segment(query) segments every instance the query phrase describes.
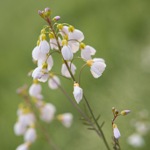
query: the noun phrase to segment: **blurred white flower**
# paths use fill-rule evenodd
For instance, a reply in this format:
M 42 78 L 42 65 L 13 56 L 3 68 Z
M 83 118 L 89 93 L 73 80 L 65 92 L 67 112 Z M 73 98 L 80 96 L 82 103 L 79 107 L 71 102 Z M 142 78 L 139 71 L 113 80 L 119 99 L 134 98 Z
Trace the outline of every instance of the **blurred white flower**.
M 127 140 L 128 143 L 134 147 L 140 147 L 144 146 L 145 143 L 144 140 L 140 134 L 135 133 L 131 135 L 130 135 Z
M 118 129 L 116 124 L 113 124 L 113 133 L 115 138 L 118 139 L 119 139 L 121 135 L 119 129 Z
M 22 123 L 23 124 L 25 125 L 23 126 L 28 126 L 33 125 L 35 121 L 35 117 L 33 113 L 22 113 L 24 114 L 20 114 L 18 117 L 18 122 Z
M 41 113 L 40 116 L 41 120 L 45 121 L 46 122 L 51 122 L 53 120 L 56 110 L 55 106 L 50 103 L 46 103 L 45 105 L 41 107 L 40 112 Z
M 71 76 L 67 68 L 65 63 L 63 63 L 62 66 L 61 71 L 62 75 L 68 78 L 71 78 Z M 76 67 L 73 63 L 69 62 L 67 62 L 70 69 L 73 75 L 75 74 Z
M 83 94 L 83 90 L 79 85 L 78 83 L 75 83 L 74 86 L 73 94 L 75 99 L 78 104 L 80 104 L 78 103 L 82 100 Z
M 24 134 L 26 130 L 26 126 L 21 122 L 16 122 L 14 126 L 14 130 L 15 134 L 19 136 L 19 135 L 23 135 Z
M 27 143 L 24 143 L 20 145 L 15 149 L 18 150 L 29 150 L 29 145 L 31 144 Z
M 61 114 L 57 116 L 57 119 L 62 122 L 63 125 L 68 128 L 71 126 L 73 118 L 73 115 L 70 113 L 63 113 L 65 114 Z
M 51 89 L 57 89 L 60 84 L 60 80 L 56 75 L 52 75 L 48 81 L 48 84 Z
M 35 128 L 30 127 L 30 128 L 27 129 L 24 135 L 24 141 L 27 142 L 32 143 L 36 140 L 37 136 Z
M 87 65 L 91 67 L 91 69 L 90 70 L 94 78 L 97 78 L 101 76 L 104 71 L 106 67 L 106 65 L 103 59 L 99 58 L 95 58 L 91 60 L 87 60 Z
M 121 110 L 121 115 L 125 116 L 126 115 L 130 113 L 132 111 L 130 110 L 123 110 L 122 112 Z
M 29 95 L 38 99 L 42 99 L 43 97 L 41 94 L 42 88 L 40 84 L 38 83 L 34 83 L 30 86 L 29 91 Z

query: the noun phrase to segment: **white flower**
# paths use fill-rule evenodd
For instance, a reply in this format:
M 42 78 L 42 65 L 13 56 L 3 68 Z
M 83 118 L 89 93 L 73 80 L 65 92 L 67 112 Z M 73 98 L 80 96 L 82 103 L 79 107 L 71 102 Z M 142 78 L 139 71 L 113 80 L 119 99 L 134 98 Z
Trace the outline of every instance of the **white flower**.
M 88 45 L 84 46 L 83 45 L 83 49 L 81 45 L 81 57 L 86 60 L 91 60 L 91 58 L 92 60 L 91 55 L 95 55 L 96 51 L 94 48 Z
M 53 66 L 53 59 L 51 55 L 49 56 L 45 55 L 45 57 L 43 57 L 43 58 L 38 60 L 38 67 L 42 67 L 42 66 L 45 62 L 47 66 L 47 70 L 50 71 Z
M 73 94 L 75 99 L 78 104 L 80 104 L 78 103 L 82 100 L 83 94 L 83 89 L 78 85 L 80 84 L 76 83 L 74 85 L 74 89 Z
M 135 133 L 131 135 L 130 135 L 127 140 L 128 143 L 134 147 L 141 147 L 145 144 L 144 140 L 140 134 Z
M 59 50 L 57 49 L 59 49 L 58 44 L 55 38 L 53 37 L 51 38 L 50 39 L 50 45 L 51 49 Z M 59 45 L 61 46 L 61 40 L 62 39 L 58 38 Z
M 73 118 L 73 115 L 70 113 L 63 113 L 65 114 L 61 114 L 57 116 L 58 120 L 61 121 L 64 126 L 68 128 L 71 126 Z
M 27 142 L 33 143 L 36 139 L 37 137 L 35 128 L 29 127 L 31 128 L 28 128 L 24 135 L 24 141 Z
M 73 26 L 69 26 L 69 29 L 68 27 L 69 32 L 68 39 L 71 40 L 76 40 L 80 42 L 84 40 L 84 36 L 82 32 L 79 30 L 78 29 L 74 29 L 74 27 Z
M 45 121 L 46 122 L 51 122 L 53 120 L 56 110 L 55 106 L 49 103 L 47 103 L 42 107 L 41 108 L 41 112 L 40 116 L 41 120 Z
M 121 135 L 119 129 L 118 129 L 116 124 L 113 124 L 113 129 L 114 137 L 117 139 L 119 139 Z
M 70 47 L 71 46 L 64 45 L 61 50 L 62 55 L 65 61 L 66 60 L 72 60 L 73 56 L 73 53 Z
M 68 78 L 71 78 L 71 76 L 67 68 L 65 63 L 63 63 L 62 66 L 61 71 L 62 75 Z M 76 67 L 73 63 L 69 62 L 67 62 L 70 69 L 73 75 L 75 74 Z
M 99 58 L 95 58 L 91 60 L 89 60 L 87 61 L 87 65 L 91 67 L 91 69 L 90 70 L 94 78 L 97 78 L 101 76 L 104 71 L 106 67 L 106 65 L 103 59 Z
M 33 60 L 38 61 L 36 60 L 43 59 L 45 57 L 45 53 L 44 55 L 40 50 L 39 46 L 37 46 L 33 49 L 32 54 L 32 56 Z
M 29 91 L 29 95 L 38 99 L 42 99 L 43 97 L 41 94 L 42 89 L 41 85 L 37 83 L 34 83 L 30 86 Z
M 18 150 L 28 150 L 29 148 L 29 143 L 24 143 L 20 145 L 15 149 Z
M 20 114 L 18 118 L 18 121 L 26 126 L 28 126 L 33 125 L 35 121 L 35 117 L 33 113 L 22 113 L 24 114 Z
M 36 68 L 35 68 L 32 74 L 32 76 L 34 79 L 38 79 L 38 81 L 45 82 L 46 82 L 49 76 L 48 74 L 48 70 L 46 68 L 42 68 L 41 66 Z
M 41 53 L 45 54 L 49 53 L 50 49 L 49 43 L 45 40 L 41 40 L 43 41 L 40 41 L 39 48 Z
M 54 75 L 48 80 L 48 84 L 51 89 L 57 89 L 60 84 L 60 79 L 55 75 Z
M 26 126 L 22 123 L 20 122 L 16 122 L 14 126 L 14 130 L 15 134 L 19 136 L 19 135 L 23 135 L 24 134 L 26 130 Z
M 79 42 L 74 40 L 70 40 L 69 42 L 68 40 L 68 45 L 69 45 L 73 53 L 76 53 L 79 49 Z

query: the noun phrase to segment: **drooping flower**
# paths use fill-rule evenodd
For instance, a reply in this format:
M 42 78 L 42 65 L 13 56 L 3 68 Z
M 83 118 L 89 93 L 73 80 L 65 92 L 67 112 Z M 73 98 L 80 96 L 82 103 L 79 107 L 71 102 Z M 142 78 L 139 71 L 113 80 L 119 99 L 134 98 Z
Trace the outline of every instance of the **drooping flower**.
M 80 104 L 78 103 L 82 100 L 83 94 L 83 90 L 79 85 L 78 83 L 75 83 L 74 86 L 73 94 L 75 99 L 78 104 Z
M 71 78 L 71 76 L 67 68 L 65 63 L 63 63 L 62 66 L 61 71 L 62 75 L 68 78 Z M 73 75 L 75 74 L 76 67 L 73 63 L 69 62 L 67 62 L 68 65 Z
M 36 140 L 37 136 L 35 128 L 31 127 L 29 127 L 25 133 L 24 136 L 24 141 L 27 142 L 32 143 Z
M 63 125 L 68 128 L 71 126 L 73 118 L 73 115 L 70 113 L 63 113 L 65 114 L 61 114 L 57 116 L 57 119 L 62 122 Z
M 90 70 L 94 78 L 97 78 L 101 76 L 104 71 L 106 67 L 106 65 L 103 59 L 99 58 L 95 58 L 91 60 L 87 60 L 87 65 L 91 67 Z
M 40 112 L 41 113 L 40 116 L 41 120 L 45 121 L 46 122 L 51 122 L 53 120 L 56 110 L 55 106 L 54 105 L 50 103 L 46 103 L 45 105 L 41 107 Z
M 45 39 L 46 37 L 45 36 L 47 35 L 43 34 L 42 34 L 40 38 L 41 38 L 41 40 L 39 46 L 40 52 L 44 54 L 48 54 L 50 50 L 50 45 L 49 44 Z
M 62 43 L 63 46 L 61 50 L 61 53 L 65 61 L 66 60 L 72 60 L 73 58 L 73 53 L 70 46 L 68 44 L 66 40 L 63 40 Z
M 86 45 L 83 43 L 80 44 L 81 53 L 81 57 L 86 60 L 91 60 L 91 58 L 92 60 L 91 55 L 95 55 L 96 51 L 94 48 L 88 45 Z
M 121 135 L 119 129 L 118 129 L 116 124 L 113 124 L 113 129 L 114 137 L 117 139 L 119 139 Z
M 56 75 L 52 75 L 48 81 L 48 84 L 51 89 L 57 89 L 60 84 L 60 80 Z

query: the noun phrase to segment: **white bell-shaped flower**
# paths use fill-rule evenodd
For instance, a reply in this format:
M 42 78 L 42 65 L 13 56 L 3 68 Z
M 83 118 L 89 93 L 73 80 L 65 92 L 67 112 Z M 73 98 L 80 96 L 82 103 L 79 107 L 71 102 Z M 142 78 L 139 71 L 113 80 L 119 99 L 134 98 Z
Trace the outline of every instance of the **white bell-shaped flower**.
M 50 103 L 46 103 L 42 108 L 41 106 L 41 112 L 40 116 L 41 120 L 45 121 L 46 122 L 51 122 L 53 120 L 56 110 L 55 106 L 54 105 Z
M 35 128 L 34 128 L 31 127 L 27 129 L 24 135 L 24 140 L 25 142 L 29 142 L 32 143 L 36 140 L 37 136 Z
M 84 44 L 82 43 L 80 44 L 81 52 L 81 57 L 86 60 L 91 60 L 91 58 L 92 60 L 91 55 L 95 55 L 96 51 L 94 48 L 88 45 L 84 46 Z M 81 47 L 81 45 L 82 45 L 82 46 Z
M 32 76 L 34 79 L 38 79 L 38 81 L 45 82 L 48 80 L 49 75 L 48 74 L 48 70 L 47 69 L 40 66 L 40 67 L 35 68 L 32 74 Z
M 14 126 L 14 130 L 15 134 L 19 136 L 19 135 L 23 135 L 24 134 L 26 130 L 26 126 L 22 123 L 20 122 L 16 122 Z
M 51 55 L 49 56 L 44 55 L 46 56 L 44 57 L 43 58 L 38 60 L 38 67 L 42 67 L 45 62 L 47 65 L 47 70 L 50 71 L 52 69 L 53 65 L 53 59 Z
M 64 45 L 61 50 L 62 55 L 64 59 L 65 60 L 72 60 L 73 58 L 73 53 L 69 45 Z
M 73 119 L 73 115 L 70 113 L 63 113 L 65 114 L 61 114 L 57 116 L 57 119 L 62 122 L 63 125 L 68 128 L 71 126 Z
M 119 139 L 121 135 L 119 129 L 118 129 L 116 124 L 113 124 L 113 133 L 115 138 L 118 139 Z
M 41 42 L 40 40 L 39 48 L 41 53 L 45 54 L 49 53 L 50 49 L 50 45 L 49 44 L 46 40 L 42 40 Z
M 63 63 L 62 66 L 61 71 L 62 75 L 68 78 L 71 78 L 71 76 L 67 68 L 65 63 Z M 73 63 L 69 62 L 67 62 L 70 69 L 73 75 L 75 74 L 76 67 Z
M 29 150 L 29 145 L 31 144 L 27 143 L 24 143 L 20 145 L 15 149 L 18 150 Z
M 56 75 L 52 75 L 48 81 L 48 84 L 51 89 L 57 89 L 60 84 L 60 80 Z
M 97 78 L 101 76 L 104 71 L 106 67 L 106 65 L 103 59 L 99 58 L 95 58 L 91 60 L 89 60 L 87 61 L 87 65 L 91 67 L 91 69 L 90 70 L 94 78 Z
M 70 47 L 73 53 L 76 53 L 79 49 L 79 45 L 80 45 L 78 41 L 74 40 L 70 40 L 69 39 L 68 44 Z
M 83 94 L 83 90 L 79 85 L 78 83 L 75 83 L 74 86 L 73 94 L 75 99 L 78 104 L 80 104 L 78 103 L 82 100 Z

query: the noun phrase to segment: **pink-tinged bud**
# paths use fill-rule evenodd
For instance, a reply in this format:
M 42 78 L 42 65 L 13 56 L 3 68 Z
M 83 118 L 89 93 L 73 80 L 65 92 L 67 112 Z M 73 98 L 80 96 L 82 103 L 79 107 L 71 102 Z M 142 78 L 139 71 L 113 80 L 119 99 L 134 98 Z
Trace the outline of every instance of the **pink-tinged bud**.
M 122 112 L 121 110 L 121 115 L 125 116 L 126 115 L 130 113 L 132 111 L 130 110 L 123 110 Z
M 60 20 L 60 16 L 55 16 L 53 19 L 53 21 L 57 21 Z
M 44 18 L 44 12 L 40 10 L 38 10 L 38 14 L 43 18 Z
M 45 8 L 45 16 L 48 17 L 50 16 L 51 12 L 50 8 Z

